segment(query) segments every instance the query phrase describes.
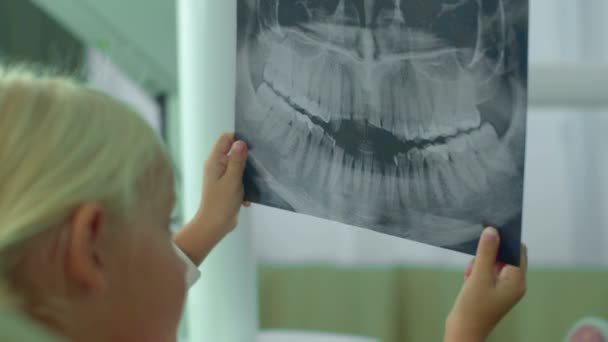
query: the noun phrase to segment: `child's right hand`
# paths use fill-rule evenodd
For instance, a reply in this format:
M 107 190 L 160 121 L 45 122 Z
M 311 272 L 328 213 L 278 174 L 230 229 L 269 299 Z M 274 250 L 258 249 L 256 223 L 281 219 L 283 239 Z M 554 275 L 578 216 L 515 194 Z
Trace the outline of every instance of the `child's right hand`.
M 476 257 L 465 273 L 465 282 L 446 321 L 445 342 L 466 341 L 484 341 L 498 322 L 514 307 L 525 294 L 526 288 L 527 249 L 523 244 L 521 250 L 521 267 L 516 267 L 497 263 L 496 259 L 500 242 L 498 232 L 493 228 L 486 228 L 482 234 L 479 244 Z

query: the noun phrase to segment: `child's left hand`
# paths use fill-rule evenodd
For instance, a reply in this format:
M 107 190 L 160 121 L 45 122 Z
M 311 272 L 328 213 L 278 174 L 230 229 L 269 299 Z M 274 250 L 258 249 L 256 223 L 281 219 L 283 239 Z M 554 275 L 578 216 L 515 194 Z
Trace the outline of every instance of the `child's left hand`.
M 194 218 L 172 237 L 175 243 L 190 259 L 196 266 L 200 265 L 215 245 L 221 241 L 225 235 L 232 231 L 237 224 L 238 214 L 241 205 L 250 206 L 248 202 L 243 202 L 244 192 L 242 180 L 247 158 L 247 145 L 241 141 L 234 142 L 234 133 L 226 133 L 219 138 L 205 164 L 201 204 Z
M 237 224 L 240 205 L 250 206 L 248 202 L 243 202 L 244 194 L 242 179 L 247 159 L 247 145 L 242 141 L 235 141 L 233 133 L 226 133 L 219 138 L 205 164 L 202 197 L 200 207 L 194 219 L 206 227 L 224 235 L 230 232 Z

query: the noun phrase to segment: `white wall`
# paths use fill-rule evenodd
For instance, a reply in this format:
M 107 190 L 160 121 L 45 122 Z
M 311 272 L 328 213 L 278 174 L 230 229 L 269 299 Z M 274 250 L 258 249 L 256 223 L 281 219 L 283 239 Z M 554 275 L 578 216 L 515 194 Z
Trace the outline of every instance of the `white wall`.
M 141 86 L 131 79 L 117 66 L 106 56 L 91 47 L 86 50 L 87 74 L 87 79 L 89 84 L 93 87 L 127 104 L 138 113 L 160 134 L 162 125 L 161 114 L 161 109 L 159 105 L 152 96 L 145 91 Z

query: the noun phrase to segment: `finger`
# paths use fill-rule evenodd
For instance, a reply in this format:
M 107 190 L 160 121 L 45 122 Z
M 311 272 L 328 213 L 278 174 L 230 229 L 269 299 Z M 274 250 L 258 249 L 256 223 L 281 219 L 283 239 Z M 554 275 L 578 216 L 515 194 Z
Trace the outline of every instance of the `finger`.
M 494 273 L 497 277 L 499 275 L 502 270 L 506 265 L 505 263 L 501 262 L 496 262 L 494 268 Z
M 528 250 L 526 245 L 525 244 L 521 244 L 521 250 L 520 267 L 525 275 L 527 273 L 528 263 Z
M 525 281 L 527 269 L 527 247 L 522 243 L 520 253 L 521 257 L 520 262 L 520 266 L 518 267 L 513 266 L 509 265 L 505 266 L 501 271 L 498 276 L 500 282 L 507 283 L 508 285 L 512 285 L 525 284 Z
M 464 275 L 465 280 L 467 280 L 470 276 L 473 268 L 474 262 L 475 264 L 475 259 L 473 258 L 465 270 Z
M 497 288 L 502 291 L 511 298 L 519 299 L 525 294 L 526 290 L 526 283 L 525 274 L 522 268 L 510 265 L 506 265 L 502 270 L 498 277 Z
M 225 133 L 219 137 L 211 151 L 210 155 L 206 162 L 205 167 L 207 173 L 215 179 L 219 179 L 224 173 L 228 164 L 228 154 L 230 150 L 234 140 L 234 133 Z
M 494 277 L 494 267 L 496 260 L 500 240 L 498 232 L 495 228 L 489 227 L 484 230 L 480 238 L 475 259 L 476 259 L 474 266 L 473 264 L 472 276 L 487 277 Z
M 234 132 L 225 133 L 220 136 L 213 147 L 211 156 L 217 158 L 228 154 L 234 142 Z
M 243 204 L 243 206 L 247 208 L 251 206 L 251 202 L 248 201 L 244 201 Z
M 247 157 L 247 145 L 242 141 L 236 141 L 232 146 L 229 157 L 228 167 L 225 174 L 229 177 L 240 180 L 242 178 L 244 170 L 246 165 Z

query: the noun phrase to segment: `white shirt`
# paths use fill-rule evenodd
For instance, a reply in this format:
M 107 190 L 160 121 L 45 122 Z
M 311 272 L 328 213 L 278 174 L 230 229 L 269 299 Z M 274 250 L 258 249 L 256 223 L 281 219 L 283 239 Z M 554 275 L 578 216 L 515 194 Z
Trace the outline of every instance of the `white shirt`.
M 179 258 L 185 263 L 186 267 L 186 271 L 185 275 L 186 279 L 186 283 L 189 289 L 200 277 L 200 272 L 198 268 L 190 259 L 181 249 L 180 247 L 173 243 L 174 248 Z

